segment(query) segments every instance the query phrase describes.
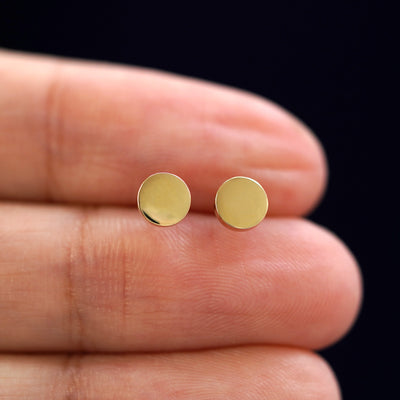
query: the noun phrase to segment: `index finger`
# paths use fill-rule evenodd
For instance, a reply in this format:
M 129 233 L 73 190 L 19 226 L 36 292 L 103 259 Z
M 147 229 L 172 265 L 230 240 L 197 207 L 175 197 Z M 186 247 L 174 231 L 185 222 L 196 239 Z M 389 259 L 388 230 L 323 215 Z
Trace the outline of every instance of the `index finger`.
M 110 204 L 134 204 L 139 184 L 149 175 L 158 171 L 172 172 L 184 179 L 192 191 L 192 209 L 199 211 L 211 211 L 216 190 L 223 181 L 235 175 L 251 176 L 264 186 L 270 199 L 270 213 L 276 215 L 300 215 L 309 211 L 319 199 L 326 183 L 326 171 L 324 155 L 318 142 L 309 130 L 291 115 L 269 101 L 235 90 L 195 80 L 143 69 L 31 56 L 7 52 L 0 52 L 0 198 L 8 199 Z

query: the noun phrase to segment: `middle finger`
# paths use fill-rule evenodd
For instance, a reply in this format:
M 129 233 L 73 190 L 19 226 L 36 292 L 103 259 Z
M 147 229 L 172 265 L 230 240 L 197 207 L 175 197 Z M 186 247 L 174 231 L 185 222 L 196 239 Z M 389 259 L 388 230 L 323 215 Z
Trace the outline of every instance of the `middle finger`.
M 0 350 L 11 351 L 52 350 L 123 351 L 151 351 L 187 349 L 257 343 L 275 343 L 318 348 L 331 342 L 347 330 L 356 313 L 360 297 L 359 277 L 354 259 L 345 247 L 330 233 L 305 220 L 270 218 L 251 231 L 240 233 L 225 229 L 212 216 L 192 214 L 177 226 L 170 228 L 157 228 L 143 220 L 135 210 L 105 208 L 93 209 L 53 206 L 3 204 L 0 208 Z

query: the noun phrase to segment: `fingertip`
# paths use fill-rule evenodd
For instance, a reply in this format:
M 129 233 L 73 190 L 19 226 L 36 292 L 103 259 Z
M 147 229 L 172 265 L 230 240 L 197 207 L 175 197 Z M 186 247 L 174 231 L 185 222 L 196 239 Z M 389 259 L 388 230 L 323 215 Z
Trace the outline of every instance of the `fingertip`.
M 286 210 L 282 211 L 278 205 L 270 207 L 272 215 L 279 215 L 304 216 L 309 214 L 321 201 L 326 191 L 328 180 L 328 160 L 322 143 L 315 132 L 307 124 L 294 114 L 277 104 L 271 103 L 277 114 L 281 114 L 282 121 L 282 125 L 286 126 L 285 134 L 281 137 L 286 139 L 289 145 L 294 147 L 295 153 L 281 163 L 289 163 L 289 167 L 282 167 L 281 180 L 288 180 L 287 184 L 280 186 L 285 190 L 282 194 L 283 201 L 280 202 L 286 205 Z M 290 168 L 292 162 L 294 169 Z M 296 184 L 298 179 L 300 184 Z M 265 101 L 270 103 L 269 99 Z M 277 210 L 275 213 L 275 206 Z
M 232 97 L 232 92 L 239 92 L 241 98 L 234 103 L 232 109 L 233 117 L 227 110 L 228 102 L 223 108 L 225 122 L 230 120 L 238 126 L 259 133 L 252 138 L 254 144 L 249 148 L 257 148 L 257 152 L 251 152 L 243 145 L 243 157 L 237 165 L 248 169 L 255 179 L 259 180 L 267 192 L 270 201 L 269 214 L 276 216 L 303 216 L 311 212 L 321 200 L 326 190 L 328 178 L 328 162 L 322 143 L 312 129 L 298 117 L 269 99 L 250 93 L 229 89 Z
M 314 255 L 319 261 L 319 282 L 320 288 L 317 302 L 312 303 L 308 312 L 310 328 L 308 332 L 312 341 L 305 347 L 316 349 L 321 349 L 331 345 L 341 339 L 350 331 L 356 320 L 362 303 L 363 291 L 362 278 L 358 262 L 346 244 L 332 232 L 325 228 L 314 225 L 320 232 L 319 246 L 315 246 Z M 309 221 L 308 224 L 315 225 Z

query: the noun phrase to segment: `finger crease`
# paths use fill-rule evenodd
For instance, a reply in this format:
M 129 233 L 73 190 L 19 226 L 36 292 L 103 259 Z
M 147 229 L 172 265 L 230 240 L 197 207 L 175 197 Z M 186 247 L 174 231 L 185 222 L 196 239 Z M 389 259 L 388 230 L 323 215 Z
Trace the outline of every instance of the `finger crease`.
M 82 361 L 83 355 L 79 354 L 70 354 L 66 356 L 65 361 L 62 368 L 62 372 L 64 379 L 65 384 L 62 396 L 62 400 L 78 400 L 82 398 L 81 394 L 82 388 Z
M 45 116 L 44 114 L 45 155 L 44 162 L 45 180 L 44 178 L 45 193 L 47 201 L 54 201 L 54 189 L 56 185 L 55 160 L 57 155 L 63 147 L 63 136 L 62 132 L 63 126 L 60 109 L 61 105 L 61 100 L 63 89 L 61 75 L 61 63 L 55 61 L 54 69 L 47 87 L 44 108 Z
M 84 326 L 81 309 L 79 306 L 76 290 L 75 279 L 75 269 L 78 264 L 86 264 L 86 259 L 85 252 L 86 234 L 89 216 L 87 210 L 82 210 L 77 217 L 76 228 L 76 235 L 74 236 L 73 243 L 68 247 L 70 248 L 66 267 L 66 290 L 69 314 L 70 339 L 77 351 L 83 351 L 84 343 Z M 85 265 L 80 265 L 81 270 Z

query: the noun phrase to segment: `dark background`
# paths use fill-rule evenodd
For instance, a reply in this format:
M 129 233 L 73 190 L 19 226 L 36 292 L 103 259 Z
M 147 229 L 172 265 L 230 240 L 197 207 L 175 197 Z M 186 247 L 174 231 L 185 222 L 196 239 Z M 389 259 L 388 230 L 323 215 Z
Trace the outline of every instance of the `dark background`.
M 43 2 L 0 0 L 0 47 L 148 66 L 219 82 L 255 92 L 276 101 L 303 119 L 316 133 L 325 147 L 330 165 L 330 181 L 326 197 L 310 218 L 336 232 L 350 247 L 359 261 L 365 280 L 365 298 L 361 315 L 350 334 L 338 344 L 322 352 L 337 373 L 345 399 L 396 398 L 395 386 L 398 373 L 398 330 L 393 323 L 399 322 L 397 270 L 400 266 L 395 245 L 399 243 L 399 218 L 396 210 L 398 178 L 398 99 L 393 80 L 400 69 L 395 57 L 400 45 L 394 27 L 395 14 L 389 3 L 374 1 L 290 1 L 260 2 L 258 7 L 250 2 L 231 3 L 188 2 L 179 7 L 167 2 L 148 2 L 144 5 L 133 1 L 87 2 L 76 5 L 72 2 Z

